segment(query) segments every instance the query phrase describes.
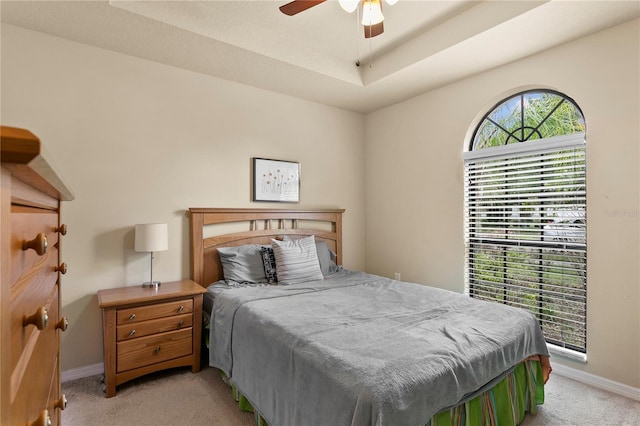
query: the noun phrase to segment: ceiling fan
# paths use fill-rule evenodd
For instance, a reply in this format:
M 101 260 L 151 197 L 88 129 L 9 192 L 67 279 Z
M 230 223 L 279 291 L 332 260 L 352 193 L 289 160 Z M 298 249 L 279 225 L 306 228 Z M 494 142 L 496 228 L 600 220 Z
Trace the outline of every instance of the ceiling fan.
M 349 13 L 354 12 L 361 3 L 362 7 L 362 24 L 364 28 L 364 34 L 365 38 L 369 38 L 377 36 L 383 33 L 384 29 L 383 24 L 384 17 L 382 13 L 382 9 L 381 0 L 338 0 L 341 7 Z M 297 14 L 326 1 L 327 0 L 294 0 L 278 8 L 281 12 L 289 16 Z M 384 0 L 390 5 L 396 4 L 398 0 Z

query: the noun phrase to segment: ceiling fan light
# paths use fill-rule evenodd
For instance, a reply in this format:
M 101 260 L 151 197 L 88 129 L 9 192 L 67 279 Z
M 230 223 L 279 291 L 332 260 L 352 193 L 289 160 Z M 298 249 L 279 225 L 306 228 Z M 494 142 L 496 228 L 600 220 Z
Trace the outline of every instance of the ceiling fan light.
M 385 0 L 386 3 L 391 6 L 395 5 L 398 1 L 399 0 Z
M 338 1 L 340 5 L 346 12 L 350 13 L 354 12 L 357 8 L 360 2 L 360 0 L 338 0 Z
M 384 19 L 381 7 L 380 0 L 363 0 L 363 10 L 362 25 L 370 26 L 381 23 Z

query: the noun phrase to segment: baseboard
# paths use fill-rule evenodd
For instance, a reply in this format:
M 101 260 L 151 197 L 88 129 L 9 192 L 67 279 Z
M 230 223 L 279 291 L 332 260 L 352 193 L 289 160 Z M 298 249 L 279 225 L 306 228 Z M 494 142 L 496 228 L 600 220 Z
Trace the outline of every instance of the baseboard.
M 636 388 L 589 373 L 585 372 L 557 363 L 552 365 L 553 373 L 557 373 L 559 375 L 600 389 L 621 395 L 640 402 L 640 388 Z
M 61 375 L 61 379 L 62 383 L 78 379 L 92 376 L 99 375 L 104 373 L 104 363 L 98 363 L 96 364 L 86 366 L 65 371 L 62 371 Z

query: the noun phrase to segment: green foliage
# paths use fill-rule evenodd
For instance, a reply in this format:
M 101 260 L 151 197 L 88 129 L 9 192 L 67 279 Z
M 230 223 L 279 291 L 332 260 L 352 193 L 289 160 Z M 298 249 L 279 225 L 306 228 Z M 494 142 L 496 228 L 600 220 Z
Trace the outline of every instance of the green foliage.
M 586 315 L 585 306 L 582 302 L 585 280 L 577 266 L 575 271 L 567 270 L 566 265 L 573 262 L 571 255 L 560 250 L 554 253 L 540 253 L 538 249 L 533 248 L 528 250 L 518 249 L 496 248 L 490 244 L 476 248 L 473 271 L 476 282 L 482 283 L 482 294 L 474 297 L 519 307 L 527 310 L 538 318 L 547 339 L 563 342 L 580 347 L 584 347 L 583 332 L 580 325 L 575 322 Z M 565 295 L 564 299 L 546 296 L 546 291 L 556 291 L 563 287 Z M 542 274 L 538 273 L 539 262 L 544 262 L 548 266 Z
M 473 150 L 557 136 L 585 132 L 584 118 L 575 104 L 568 99 L 552 92 L 537 91 L 521 93 L 505 101 L 493 110 L 480 125 L 473 142 Z

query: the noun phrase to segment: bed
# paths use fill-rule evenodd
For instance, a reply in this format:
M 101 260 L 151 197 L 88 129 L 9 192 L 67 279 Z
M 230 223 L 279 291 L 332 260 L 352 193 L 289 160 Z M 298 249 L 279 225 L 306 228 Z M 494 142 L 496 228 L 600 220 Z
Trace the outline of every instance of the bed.
M 219 369 L 242 407 L 255 411 L 257 422 L 272 425 L 453 425 L 518 424 L 544 400 L 544 385 L 551 371 L 544 339 L 535 317 L 515 308 L 480 301 L 442 289 L 398 281 L 342 268 L 342 209 L 307 210 L 190 208 L 192 279 L 208 289 L 204 307 L 208 364 Z

